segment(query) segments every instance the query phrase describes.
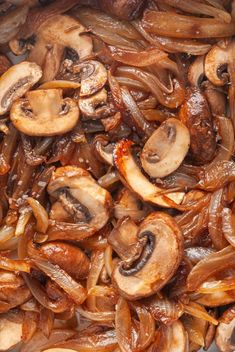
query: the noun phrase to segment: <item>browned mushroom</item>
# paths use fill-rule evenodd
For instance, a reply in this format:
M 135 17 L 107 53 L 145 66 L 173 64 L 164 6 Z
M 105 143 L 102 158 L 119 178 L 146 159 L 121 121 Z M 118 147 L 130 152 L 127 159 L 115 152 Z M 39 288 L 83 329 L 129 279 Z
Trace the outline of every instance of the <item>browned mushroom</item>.
M 112 114 L 112 110 L 107 104 L 107 97 L 108 99 L 107 91 L 103 88 L 98 92 L 90 97 L 80 98 L 79 101 L 79 107 L 82 113 L 84 118 L 89 119 L 97 119 L 104 118 Z
M 174 118 L 170 118 L 161 124 L 161 125 L 151 136 L 147 141 L 144 146 L 140 157 L 142 166 L 145 171 L 150 177 L 157 178 L 165 177 L 177 169 L 180 165 L 184 159 L 189 149 L 190 143 L 190 135 L 188 130 L 186 126 L 178 120 Z
M 112 276 L 114 281 L 122 295 L 130 300 L 138 299 L 139 298 L 149 296 L 161 289 L 169 280 L 174 274 L 178 267 L 183 255 L 183 239 L 181 231 L 172 217 L 164 213 L 157 212 L 151 214 L 142 222 L 138 231 L 137 237 L 140 244 L 141 251 L 139 251 L 139 257 L 129 258 L 129 259 L 118 264 L 114 270 Z
M 214 130 L 212 118 L 211 114 L 206 98 L 198 88 L 194 87 L 194 88 L 188 90 L 185 102 L 181 107 L 179 115 L 181 120 L 188 128 L 190 133 L 190 137 L 191 143 L 190 142 L 191 152 L 193 157 L 195 161 L 200 162 L 207 162 L 211 161 L 214 156 L 216 148 L 216 135 Z
M 207 82 L 203 82 L 203 85 L 204 93 L 210 106 L 210 109 L 214 117 L 215 116 L 226 116 L 226 109 L 227 101 L 225 92 L 219 87 L 214 86 L 210 81 L 205 81 Z
M 64 270 L 70 275 L 77 280 L 85 279 L 88 274 L 90 265 L 90 261 L 86 255 L 80 248 L 73 245 L 67 243 L 57 242 L 53 242 L 49 243 L 45 243 L 39 248 L 39 252 L 53 264 L 57 265 Z
M 20 27 L 26 20 L 28 12 L 28 8 L 27 6 L 23 6 L 16 8 L 12 10 L 10 5 L 9 10 L 4 13 L 4 14 L 0 16 L 0 44 L 2 44 L 6 43 L 10 40 L 16 35 L 19 30 Z
M 206 56 L 198 56 L 190 66 L 188 72 L 188 79 L 191 85 L 194 86 L 198 87 L 200 86 L 205 75 L 204 69 L 205 57 Z
M 117 143 L 114 153 L 114 161 L 117 168 L 121 176 L 130 189 L 135 193 L 143 200 L 151 203 L 157 205 L 164 207 L 177 207 L 177 205 L 181 203 L 184 197 L 184 192 L 175 192 L 164 194 L 164 190 L 151 183 L 144 175 L 141 171 L 136 162 L 131 152 L 132 141 L 123 140 Z
M 235 350 L 235 346 L 233 338 L 235 325 L 235 307 L 233 306 L 231 307 L 225 311 L 220 319 L 221 322 L 219 324 L 216 331 L 216 335 L 215 338 L 216 344 L 221 352 L 232 352 Z
M 63 134 L 71 130 L 76 124 L 79 118 L 79 110 L 75 102 L 70 98 L 63 99 L 61 89 L 50 89 L 48 90 L 41 90 L 31 91 L 26 94 L 26 98 L 17 100 L 13 105 L 11 109 L 10 116 L 11 120 L 16 128 L 27 135 L 34 136 L 49 136 Z
M 17 99 L 21 97 L 37 82 L 38 82 L 42 75 L 41 68 L 37 64 L 28 62 L 22 62 L 10 68 L 1 76 L 0 81 L 0 115 L 6 113 L 10 108 L 13 102 Z
M 80 168 L 71 166 L 57 168 L 48 186 L 48 192 L 54 199 L 58 199 L 61 218 L 56 218 L 57 221 L 66 221 L 70 218 L 70 222 L 75 222 L 75 227 L 79 232 L 79 229 L 87 236 L 102 228 L 108 220 L 111 209 L 111 197 L 108 191 L 107 191 L 98 185 L 88 172 Z M 84 225 L 86 223 L 90 230 L 86 234 Z

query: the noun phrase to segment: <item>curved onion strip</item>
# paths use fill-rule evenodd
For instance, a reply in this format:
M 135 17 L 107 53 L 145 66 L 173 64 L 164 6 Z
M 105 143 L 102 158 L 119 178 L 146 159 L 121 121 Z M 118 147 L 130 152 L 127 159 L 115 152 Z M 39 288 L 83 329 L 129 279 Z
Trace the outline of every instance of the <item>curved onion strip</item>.
M 209 219 L 208 228 L 210 237 L 215 248 L 219 250 L 227 246 L 229 244 L 228 243 L 224 237 L 221 227 L 221 221 L 222 223 L 221 214 L 223 207 L 223 193 L 224 195 L 223 188 L 219 190 L 214 192 L 214 193 L 211 198 L 211 200 L 209 206 Z
M 198 175 L 200 181 L 198 183 L 198 188 L 209 191 L 213 191 L 223 187 L 225 185 L 229 182 L 234 181 L 235 179 L 235 163 L 232 161 L 221 161 L 223 160 L 213 163 L 212 167 L 207 167 L 203 170 L 200 171 Z
M 15 236 L 21 236 L 25 231 L 25 229 L 31 217 L 32 213 L 31 209 L 28 207 L 24 207 L 24 208 L 20 210 L 20 214 L 18 219 L 15 231 Z
M 202 18 L 187 16 L 169 12 L 153 11 L 146 11 L 143 18 L 142 22 L 143 26 L 148 32 L 163 36 L 177 38 L 208 38 L 227 37 L 231 36 L 235 34 L 235 27 L 233 22 L 229 23 L 224 23 L 216 19 L 206 18 Z M 169 27 L 169 23 L 171 24 Z
M 234 247 L 235 247 L 235 216 L 232 212 L 230 208 L 224 208 L 222 211 L 222 229 L 224 236 L 229 243 L 230 244 Z
M 16 260 L 10 259 L 1 255 L 0 256 L 0 268 L 5 270 L 14 271 L 19 271 L 29 273 L 31 269 L 31 266 L 29 262 L 22 260 Z
M 173 91 L 174 92 L 170 93 L 168 88 L 163 85 L 156 77 L 156 76 L 146 71 L 134 67 L 122 66 L 117 69 L 117 74 L 125 75 L 129 77 L 142 82 L 156 98 L 162 105 L 172 109 L 176 108 L 181 105 L 183 101 L 185 96 L 185 92 L 178 81 L 174 79 L 172 80 L 173 84 Z
M 54 346 L 57 343 L 66 341 L 74 335 L 75 335 L 75 331 L 66 329 L 53 329 L 51 333 L 49 338 L 46 337 L 42 331 L 40 331 L 36 332 L 30 341 L 25 344 L 24 345 L 21 349 L 21 352 L 35 352 L 36 350 L 41 351 Z
M 189 291 L 194 291 L 198 289 L 200 285 L 204 282 L 210 277 L 211 277 L 217 273 L 222 271 L 226 269 L 233 268 L 235 267 L 235 250 L 232 246 L 228 246 L 220 251 L 213 253 L 209 255 L 204 259 L 200 261 L 194 266 L 187 279 L 187 286 Z
M 42 306 L 50 310 L 55 313 L 60 313 L 65 312 L 68 307 L 68 303 L 69 305 L 68 299 L 60 297 L 60 299 L 56 301 L 54 301 L 50 300 L 40 284 L 37 280 L 33 278 L 26 274 L 23 275 L 25 281 L 33 296 Z
M 74 301 L 75 303 L 79 305 L 83 303 L 87 296 L 87 293 L 84 287 L 71 278 L 67 273 L 58 266 L 44 260 L 34 259 L 33 261 L 40 270 L 41 270 L 60 286 Z
M 206 294 L 211 293 L 215 293 L 223 291 L 227 291 L 234 290 L 235 288 L 235 278 L 233 277 L 229 278 L 226 278 L 222 280 L 212 281 L 207 281 L 202 284 L 197 290 L 198 293 L 202 293 Z
M 105 267 L 109 276 L 110 277 L 111 277 L 113 269 L 114 269 L 114 266 L 112 258 L 112 247 L 109 245 L 108 244 L 105 250 L 104 257 L 104 261 Z
M 12 238 L 15 234 L 15 227 L 7 225 L 5 225 L 1 227 L 0 232 L 0 244 L 4 243 Z
M 129 88 L 123 87 L 121 89 L 122 99 L 125 106 L 129 113 L 131 114 L 133 121 L 131 124 L 132 125 L 134 121 L 134 123 L 137 133 L 140 131 L 148 137 L 154 132 L 154 127 L 147 121 L 145 119 L 138 106 L 134 100 L 128 89 Z
M 32 210 L 37 222 L 36 226 L 36 230 L 40 232 L 45 233 L 47 230 L 49 222 L 47 213 L 43 206 L 36 200 L 30 197 L 27 200 L 27 201 L 32 209 Z
M 139 338 L 138 343 L 138 347 L 140 350 L 144 350 L 149 346 L 152 341 L 153 343 L 155 332 L 155 322 L 151 314 L 152 313 L 149 313 L 145 307 L 137 306 L 136 309 L 137 314 L 139 318 L 140 324 Z
M 175 0 L 164 0 L 165 3 L 169 4 L 169 5 L 180 9 L 185 12 L 188 12 L 193 14 L 204 15 L 210 16 L 218 19 L 221 20 L 226 23 L 230 23 L 231 22 L 231 18 L 230 14 L 223 10 L 216 7 L 204 4 L 198 1 L 192 0 L 179 0 L 181 1 Z
M 186 248 L 184 252 L 188 259 L 194 264 L 198 263 L 200 260 L 204 259 L 209 255 L 212 253 L 216 252 L 215 251 L 214 249 L 205 247 L 188 247 L 190 248 Z
M 161 64 L 162 61 L 171 61 L 166 53 L 156 48 L 151 48 L 144 51 L 136 51 L 126 50 L 113 46 L 108 46 L 109 51 L 109 55 L 115 60 L 122 63 L 127 65 L 139 67 L 143 67 L 156 64 L 156 65 Z
M 211 45 L 206 43 L 202 43 L 194 40 L 163 37 L 154 35 L 150 35 L 150 34 L 146 32 L 141 23 L 141 21 L 136 21 L 132 22 L 135 27 L 150 44 L 155 46 L 162 50 L 163 50 L 169 53 L 173 53 L 182 52 L 186 53 L 190 55 L 203 55 L 207 53 L 210 49 Z
M 93 296 L 100 297 L 105 296 L 109 297 L 110 296 L 114 296 L 116 292 L 112 287 L 108 286 L 107 286 L 95 285 L 97 286 L 93 286 L 88 292 L 88 296 Z
M 91 259 L 91 264 L 89 274 L 87 280 L 87 291 L 91 290 L 95 285 L 96 287 L 101 272 L 104 264 L 104 252 L 102 251 L 94 251 L 92 256 Z M 95 312 L 97 310 L 96 305 L 96 297 L 88 296 L 86 302 L 87 307 L 91 312 Z
M 60 88 L 65 89 L 76 89 L 80 88 L 81 84 L 74 81 L 60 80 L 55 80 L 53 81 L 49 81 L 44 83 L 37 88 L 38 89 L 56 89 Z
M 117 304 L 116 309 L 115 323 L 116 331 L 116 335 L 119 346 L 122 352 L 132 352 L 132 342 L 131 329 L 132 325 L 131 318 L 130 310 L 127 302 L 121 297 L 120 297 Z
M 85 310 L 80 306 L 81 307 L 77 307 L 77 311 L 81 314 L 80 315 L 88 319 L 95 321 L 105 322 L 108 321 L 113 321 L 115 318 L 115 312 L 110 311 L 106 312 L 92 312 Z
M 191 301 L 188 305 L 184 305 L 184 312 L 197 318 L 205 320 L 215 325 L 218 325 L 218 321 L 213 317 L 206 312 L 206 310 L 202 310 L 202 308 L 199 304 L 192 302 Z
M 28 12 L 28 7 L 26 6 L 20 6 L 22 7 L 18 7 L 9 13 L 4 16 L 1 16 L 0 27 L 0 44 L 3 44 L 7 42 L 13 38 L 17 33 L 20 27 L 26 20 Z
M 91 334 L 84 332 L 84 334 L 80 333 L 77 337 L 72 338 L 67 341 L 59 343 L 54 347 L 57 347 L 62 348 L 62 352 L 66 348 L 81 352 L 112 352 L 117 346 L 117 341 L 116 337 L 115 330 L 109 330 L 107 331 L 103 331 Z

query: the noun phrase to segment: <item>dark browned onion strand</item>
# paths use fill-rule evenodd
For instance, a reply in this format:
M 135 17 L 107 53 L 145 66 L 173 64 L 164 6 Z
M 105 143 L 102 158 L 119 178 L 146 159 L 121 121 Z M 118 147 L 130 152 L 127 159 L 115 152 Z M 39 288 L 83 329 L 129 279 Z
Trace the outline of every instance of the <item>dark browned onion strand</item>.
M 234 119 L 235 71 L 234 67 L 235 3 L 229 0 L 112 0 L 77 0 L 45 2 L 12 0 L 13 6 L 4 1 L 0 5 L 0 294 L 0 351 L 45 352 L 49 349 L 84 352 L 188 352 L 209 349 L 214 340 L 221 352 L 233 352 L 232 333 L 235 322 L 235 196 Z M 9 49 L 18 56 L 19 64 L 12 64 L 8 56 Z

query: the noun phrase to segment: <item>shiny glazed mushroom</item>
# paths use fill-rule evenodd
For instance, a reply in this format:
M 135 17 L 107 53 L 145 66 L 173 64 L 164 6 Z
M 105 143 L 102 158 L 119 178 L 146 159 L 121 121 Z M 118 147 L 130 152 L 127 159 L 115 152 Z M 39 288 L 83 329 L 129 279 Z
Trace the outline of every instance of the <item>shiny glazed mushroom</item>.
M 141 244 L 142 249 L 137 258 L 131 258 L 118 264 L 112 275 L 114 282 L 123 296 L 131 300 L 137 299 L 143 297 L 149 296 L 161 289 L 175 273 L 182 258 L 183 244 L 183 238 L 180 229 L 171 217 L 163 213 L 151 213 L 141 224 L 137 236 L 138 240 Z

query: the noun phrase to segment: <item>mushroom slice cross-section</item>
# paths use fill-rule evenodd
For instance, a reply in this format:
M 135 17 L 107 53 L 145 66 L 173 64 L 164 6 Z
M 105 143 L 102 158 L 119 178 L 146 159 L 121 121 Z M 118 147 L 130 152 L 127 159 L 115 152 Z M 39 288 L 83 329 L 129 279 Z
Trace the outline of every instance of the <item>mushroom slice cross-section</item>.
M 101 187 L 96 182 L 87 171 L 81 168 L 70 166 L 62 167 L 56 169 L 48 186 L 48 191 L 51 196 L 59 201 L 67 214 L 78 224 L 87 224 L 96 231 L 102 228 L 108 222 L 112 201 L 109 192 Z
M 6 351 L 12 348 L 16 345 L 21 341 L 22 331 L 22 321 L 21 323 L 17 321 L 17 322 L 10 320 L 10 317 L 9 320 L 6 314 L 6 317 L 1 317 L 0 322 L 0 351 Z
M 129 140 L 122 140 L 118 142 L 114 151 L 114 161 L 117 168 L 121 177 L 126 185 L 136 194 L 143 200 L 162 207 L 170 207 L 177 208 L 182 201 L 184 197 L 184 192 L 168 192 L 164 194 L 165 190 L 151 183 L 144 175 L 141 171 L 136 162 L 131 152 L 131 147 L 134 143 Z
M 38 37 L 42 37 L 45 42 L 53 44 L 59 44 L 65 47 L 68 47 L 76 51 L 78 55 L 80 60 L 84 59 L 84 58 L 89 56 L 92 52 L 92 39 L 87 35 L 80 35 L 86 31 L 85 27 L 78 21 L 78 20 L 66 15 L 57 15 L 51 17 L 40 26 L 38 33 Z
M 0 81 L 0 115 L 5 113 L 10 110 L 12 103 L 19 98 L 21 98 L 34 84 L 38 82 L 42 75 L 42 71 L 40 67 L 36 64 L 31 62 L 24 61 L 11 67 L 1 76 Z
M 184 159 L 189 149 L 190 143 L 190 135 L 188 130 L 186 126 L 181 122 L 175 118 L 169 118 L 161 124 L 161 125 L 150 137 L 145 144 L 140 157 L 141 158 L 142 166 L 145 171 L 149 176 L 154 178 L 157 177 L 161 178 L 167 176 L 178 168 Z
M 13 105 L 10 112 L 10 118 L 15 127 L 20 131 L 30 136 L 50 136 L 63 134 L 71 130 L 76 124 L 79 118 L 79 110 L 76 102 L 69 98 L 62 99 L 62 89 L 50 89 L 48 90 L 39 90 L 31 91 L 26 94 L 26 98 L 17 100 Z
M 141 224 L 137 236 L 138 240 L 142 243 L 142 250 L 139 257 L 120 262 L 114 269 L 112 277 L 114 282 L 123 296 L 130 300 L 141 299 L 139 298 L 150 296 L 162 288 L 170 279 L 174 274 L 178 267 L 182 259 L 183 251 L 183 239 L 181 231 L 172 217 L 162 212 L 157 212 L 149 215 Z

